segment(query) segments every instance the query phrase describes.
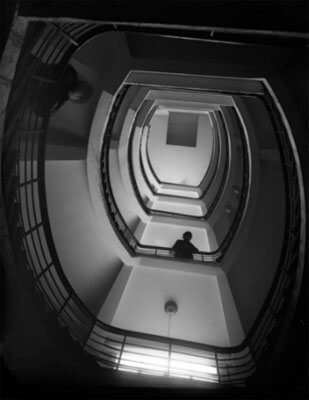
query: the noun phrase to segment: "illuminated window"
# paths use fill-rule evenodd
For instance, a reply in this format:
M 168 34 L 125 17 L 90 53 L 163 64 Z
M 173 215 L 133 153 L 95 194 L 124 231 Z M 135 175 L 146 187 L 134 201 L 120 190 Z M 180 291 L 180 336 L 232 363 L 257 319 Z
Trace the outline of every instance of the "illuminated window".
M 214 359 L 203 356 L 195 356 L 169 351 L 146 348 L 142 348 L 129 345 L 124 348 L 121 357 L 118 369 L 124 371 L 162 376 L 168 376 L 189 379 L 208 381 L 214 382 L 218 381 L 216 364 Z

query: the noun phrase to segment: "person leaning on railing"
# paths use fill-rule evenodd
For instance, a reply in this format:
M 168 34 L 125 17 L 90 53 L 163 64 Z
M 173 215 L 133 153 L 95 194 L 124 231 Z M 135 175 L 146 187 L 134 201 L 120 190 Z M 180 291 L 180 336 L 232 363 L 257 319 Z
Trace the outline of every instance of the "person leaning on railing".
M 33 109 L 38 116 L 44 116 L 48 113 L 52 113 L 56 111 L 68 101 L 79 104 L 86 103 L 90 98 L 93 92 L 91 85 L 87 81 L 79 80 L 78 75 L 75 69 L 71 64 L 67 64 L 64 69 L 60 69 L 58 65 L 51 66 L 40 63 L 36 70 L 36 75 L 43 78 L 47 79 L 48 84 L 44 89 L 44 95 L 36 96 L 33 103 Z
M 191 242 L 192 236 L 192 232 L 188 231 L 183 234 L 183 240 L 180 240 L 180 239 L 176 241 L 172 248 L 172 255 L 177 258 L 189 259 L 193 259 L 193 254 L 199 252 L 199 251 Z
M 85 103 L 90 97 L 92 93 L 92 89 L 89 83 L 79 80 L 76 71 L 72 65 L 68 64 L 65 69 L 62 75 L 56 88 L 52 94 L 53 96 L 53 103 L 51 107 L 51 112 L 58 110 L 65 102 L 70 101 L 77 103 Z

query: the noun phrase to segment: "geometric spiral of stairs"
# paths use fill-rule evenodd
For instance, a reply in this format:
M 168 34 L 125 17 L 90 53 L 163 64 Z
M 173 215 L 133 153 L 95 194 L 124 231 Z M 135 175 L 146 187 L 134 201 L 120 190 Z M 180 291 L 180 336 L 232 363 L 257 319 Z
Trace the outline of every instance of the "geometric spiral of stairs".
M 275 72 L 268 50 L 257 47 L 249 52 L 260 57 L 266 52 L 270 59 L 254 70 L 249 62 L 240 64 L 237 73 L 233 72 L 220 52 L 226 45 L 139 32 L 114 31 L 99 23 L 32 23 L 28 27 L 18 64 L 7 109 L 3 146 L 3 193 L 10 238 L 16 261 L 33 276 L 33 286 L 60 324 L 89 356 L 104 368 L 143 374 L 186 378 L 189 386 L 195 380 L 220 384 L 244 385 L 260 372 L 280 333 L 302 270 L 306 222 L 302 175 L 293 135 L 293 124 L 288 118 L 281 104 L 280 85 L 273 76 Z M 85 104 L 66 103 L 52 115 L 43 108 L 43 99 L 61 79 L 61 75 L 69 63 L 75 68 L 80 79 L 87 80 L 93 87 L 92 98 Z M 191 261 L 175 258 L 172 245 L 186 230 L 193 233 L 192 243 L 198 248 Z M 164 306 L 169 299 L 177 303 L 179 311 L 172 317 L 166 314 Z M 246 59 L 240 45 L 235 50 L 236 63 Z M 187 53 L 193 57 L 190 61 L 181 55 Z

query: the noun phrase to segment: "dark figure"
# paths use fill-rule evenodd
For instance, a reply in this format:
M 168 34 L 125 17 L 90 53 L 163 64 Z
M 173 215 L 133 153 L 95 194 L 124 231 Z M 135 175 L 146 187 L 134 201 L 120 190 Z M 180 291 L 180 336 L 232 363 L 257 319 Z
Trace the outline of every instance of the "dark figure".
M 76 103 L 85 103 L 92 96 L 92 88 L 87 82 L 79 81 L 76 71 L 69 63 L 61 73 L 57 65 L 50 68 L 46 67 L 43 64 L 37 68 L 37 75 L 51 79 L 55 79 L 55 83 L 49 84 L 47 86 L 44 90 L 44 95 L 34 100 L 36 100 L 33 108 L 37 115 L 43 116 L 47 113 L 54 112 L 60 108 L 63 104 L 69 100 Z
M 53 104 L 50 111 L 55 111 L 59 109 L 65 102 L 69 100 L 76 103 L 83 103 L 87 101 L 90 97 L 92 93 L 92 88 L 87 82 L 78 80 L 76 71 L 69 63 L 65 69 L 61 77 L 52 94 L 53 100 Z
M 183 234 L 183 240 L 177 240 L 174 245 L 172 249 L 175 253 L 175 257 L 178 258 L 193 259 L 193 254 L 197 252 L 198 252 L 198 250 L 190 241 L 192 238 L 192 233 L 188 231 Z

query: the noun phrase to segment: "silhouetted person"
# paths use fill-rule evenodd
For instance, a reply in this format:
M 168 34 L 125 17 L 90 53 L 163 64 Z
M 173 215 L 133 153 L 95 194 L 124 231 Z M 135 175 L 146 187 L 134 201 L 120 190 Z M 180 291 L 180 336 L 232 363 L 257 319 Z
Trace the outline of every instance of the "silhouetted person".
M 191 242 L 190 242 L 192 238 L 192 234 L 189 230 L 183 234 L 183 240 L 177 240 L 171 250 L 175 252 L 175 258 L 193 259 L 193 254 L 199 251 L 198 250 Z
M 46 113 L 54 112 L 60 108 L 65 103 L 70 100 L 75 103 L 86 103 L 92 94 L 92 88 L 90 84 L 84 81 L 79 81 L 75 68 L 69 64 L 65 67 L 63 71 L 60 71 L 59 66 L 57 65 L 45 69 L 44 64 L 41 64 L 37 70 L 38 75 L 51 79 L 55 79 L 55 83 L 50 84 L 44 89 L 44 94 L 36 99 L 33 108 L 37 115 L 42 116 L 46 115 Z
M 53 103 L 51 109 L 52 112 L 58 110 L 63 104 L 69 100 L 75 103 L 83 103 L 87 101 L 90 97 L 92 93 L 92 89 L 88 82 L 78 80 L 76 71 L 69 63 L 65 69 L 61 79 L 55 88 L 54 93 L 51 93 L 53 98 Z

